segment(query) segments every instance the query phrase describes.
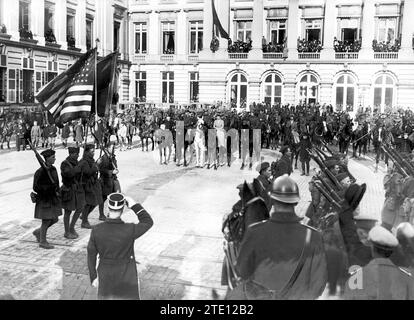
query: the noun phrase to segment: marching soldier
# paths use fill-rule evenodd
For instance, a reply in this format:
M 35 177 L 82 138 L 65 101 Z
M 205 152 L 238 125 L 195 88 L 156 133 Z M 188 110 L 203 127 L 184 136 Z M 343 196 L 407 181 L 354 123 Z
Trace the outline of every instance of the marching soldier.
M 61 164 L 62 186 L 61 190 L 62 202 L 62 207 L 64 210 L 64 226 L 65 230 L 64 237 L 68 239 L 77 239 L 79 236 L 75 230 L 75 225 L 85 205 L 85 195 L 83 187 L 81 183 L 82 175 L 82 168 L 78 161 L 79 153 L 80 149 L 77 147 L 68 147 L 69 155 Z M 71 222 L 70 217 L 73 210 L 74 212 Z
M 292 299 L 296 300 L 305 299 L 316 299 L 322 294 L 327 282 L 327 264 L 321 234 L 312 228 L 300 223 L 301 218 L 296 215 L 295 207 L 300 200 L 298 185 L 286 175 L 274 180 L 270 194 L 272 203 L 271 216 L 270 220 L 252 225 L 248 228 L 239 253 L 236 268 L 243 282 L 238 288 L 242 288 L 241 292 L 236 288 L 229 298 L 244 299 Z
M 89 214 L 93 211 L 95 207 L 103 202 L 102 193 L 102 189 L 100 181 L 98 179 L 98 174 L 99 168 L 95 162 L 94 157 L 95 148 L 94 144 L 89 144 L 85 146 L 83 158 L 80 162 L 80 166 L 82 167 L 82 183 L 85 193 L 85 206 L 83 210 L 82 217 L 82 222 L 81 227 L 87 229 L 91 229 L 88 219 Z
M 49 149 L 42 152 L 41 155 L 45 158 L 46 169 L 42 167 L 37 170 L 34 176 L 33 189 L 37 194 L 36 198 L 35 215 L 34 215 L 36 219 L 41 219 L 42 223 L 40 228 L 36 229 L 33 233 L 39 243 L 39 247 L 45 249 L 52 249 L 55 247 L 48 243 L 46 237 L 48 229 L 53 225 L 58 222 L 58 218 L 62 213 L 60 200 L 58 192 L 59 186 L 59 180 L 57 170 L 53 165 L 56 160 L 55 155 L 55 151 Z
M 100 182 L 102 186 L 102 203 L 99 204 L 99 220 L 105 221 L 104 208 L 104 204 L 107 199 L 109 195 L 115 192 L 120 192 L 120 190 L 116 190 L 119 184 L 114 183 L 117 178 L 118 170 L 116 167 L 116 161 L 114 158 L 110 159 L 105 153 L 102 158 L 98 162 L 98 166 L 100 174 Z
M 108 210 L 107 218 L 105 222 L 94 227 L 91 233 L 87 249 L 88 255 L 88 265 L 91 283 L 98 288 L 98 299 L 103 300 L 135 300 L 140 299 L 139 290 L 138 277 L 134 252 L 134 242 L 152 227 L 153 221 L 151 217 L 142 206 L 129 197 L 125 197 L 119 193 L 115 193 L 108 196 Z M 139 224 L 124 223 L 121 219 L 125 204 L 129 208 L 133 210 L 139 220 Z M 99 265 L 96 269 L 96 259 L 99 254 Z

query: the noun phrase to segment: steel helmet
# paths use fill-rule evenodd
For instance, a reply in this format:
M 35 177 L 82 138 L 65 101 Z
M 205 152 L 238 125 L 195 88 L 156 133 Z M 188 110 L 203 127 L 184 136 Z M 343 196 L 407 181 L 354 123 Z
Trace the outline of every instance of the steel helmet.
M 272 199 L 279 201 L 283 203 L 294 204 L 298 203 L 300 201 L 299 190 L 298 186 L 294 180 L 290 178 L 287 174 L 284 175 L 274 180 L 271 190 L 269 194 Z

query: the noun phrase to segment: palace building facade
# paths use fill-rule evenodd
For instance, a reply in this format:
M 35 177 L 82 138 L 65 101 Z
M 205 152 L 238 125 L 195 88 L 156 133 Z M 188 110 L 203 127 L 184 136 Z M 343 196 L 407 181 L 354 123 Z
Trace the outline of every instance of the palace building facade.
M 355 112 L 359 106 L 384 109 L 388 106 L 410 107 L 414 96 L 414 53 L 413 49 L 414 21 L 410 14 L 414 13 L 414 0 L 188 0 L 50 0 L 0 0 L 0 23 L 6 26 L 8 32 L 0 33 L 1 54 L 0 93 L 4 103 L 24 103 L 32 90 L 35 94 L 37 89 L 67 67 L 99 38 L 98 50 L 103 56 L 118 48 L 120 53 L 120 68 L 122 72 L 118 83 L 121 103 L 146 102 L 158 105 L 225 102 L 229 106 L 243 108 L 254 102 L 263 102 L 289 104 L 316 102 Z M 217 19 L 213 19 L 214 10 L 223 30 L 231 40 L 212 37 L 216 33 Z M 28 35 L 24 30 L 33 32 L 33 40 Z M 57 41 L 51 41 L 50 29 Z

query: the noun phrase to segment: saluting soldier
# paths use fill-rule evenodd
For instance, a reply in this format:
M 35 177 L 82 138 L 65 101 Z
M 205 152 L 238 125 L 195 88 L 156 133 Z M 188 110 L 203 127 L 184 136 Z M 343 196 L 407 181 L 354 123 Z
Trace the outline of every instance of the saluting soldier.
M 95 148 L 94 144 L 88 144 L 85 148 L 83 157 L 79 164 L 82 168 L 82 183 L 85 193 L 85 206 L 83 210 L 82 217 L 82 222 L 81 227 L 87 229 L 91 229 L 88 219 L 89 214 L 93 211 L 95 207 L 103 202 L 102 193 L 102 189 L 100 181 L 98 179 L 98 173 L 99 169 L 94 159 Z
M 88 265 L 91 283 L 98 288 L 98 299 L 103 300 L 140 300 L 138 277 L 134 252 L 134 245 L 135 241 L 149 230 L 153 224 L 152 218 L 142 206 L 129 197 L 125 197 L 119 193 L 115 193 L 108 196 L 108 210 L 107 218 L 105 222 L 94 227 L 91 233 L 87 249 L 88 257 Z M 139 224 L 125 223 L 120 219 L 125 205 L 132 210 L 136 214 L 139 221 Z M 99 254 L 99 265 L 96 269 L 96 259 Z
M 69 155 L 61 164 L 62 186 L 61 190 L 62 202 L 62 207 L 64 210 L 64 228 L 65 230 L 64 237 L 68 239 L 75 239 L 79 237 L 78 233 L 75 230 L 75 225 L 85 205 L 85 193 L 81 182 L 82 176 L 82 168 L 78 161 L 79 153 L 80 149 L 77 147 L 68 147 Z M 72 211 L 74 211 L 71 222 L 70 218 Z
M 43 220 L 42 221 L 41 227 L 35 230 L 33 233 L 39 243 L 39 247 L 45 249 L 52 249 L 55 247 L 48 243 L 46 237 L 48 229 L 53 225 L 58 222 L 58 218 L 62 213 L 61 204 L 59 196 L 59 180 L 57 170 L 53 165 L 56 160 L 55 155 L 55 151 L 49 149 L 42 152 L 41 155 L 45 158 L 46 169 L 42 167 L 37 170 L 34 176 L 33 189 L 37 194 L 34 218 Z

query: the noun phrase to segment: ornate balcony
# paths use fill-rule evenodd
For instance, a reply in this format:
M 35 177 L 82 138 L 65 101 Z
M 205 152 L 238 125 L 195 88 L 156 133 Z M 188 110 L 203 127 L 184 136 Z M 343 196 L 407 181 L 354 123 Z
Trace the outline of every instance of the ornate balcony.
M 352 60 L 358 59 L 359 55 L 359 53 L 357 52 L 336 52 L 335 55 L 335 59 L 339 60 L 343 60 L 347 59 Z
M 308 52 L 304 53 L 298 53 L 298 59 L 320 59 L 320 53 L 318 52 Z
M 173 62 L 174 60 L 175 55 L 173 54 L 163 54 L 160 56 L 160 60 L 162 61 L 169 62 Z
M 188 61 L 195 61 L 193 62 L 199 61 L 199 55 L 197 54 L 192 54 L 188 55 Z
M 229 59 L 234 60 L 244 59 L 248 59 L 248 53 L 229 53 L 228 55 Z
M 263 59 L 284 59 L 283 54 L 284 53 L 279 52 L 275 52 L 273 53 L 263 53 Z
M 297 43 L 297 50 L 299 54 L 305 53 L 303 54 L 312 53 L 320 53 L 320 52 L 323 48 L 321 42 L 318 40 L 312 40 L 310 41 L 303 39 L 298 38 Z
M 137 62 L 142 62 L 146 60 L 146 55 L 144 54 L 137 54 L 137 52 L 134 56 L 134 61 Z
M 374 52 L 374 59 L 384 59 L 391 60 L 398 59 L 398 52 Z

